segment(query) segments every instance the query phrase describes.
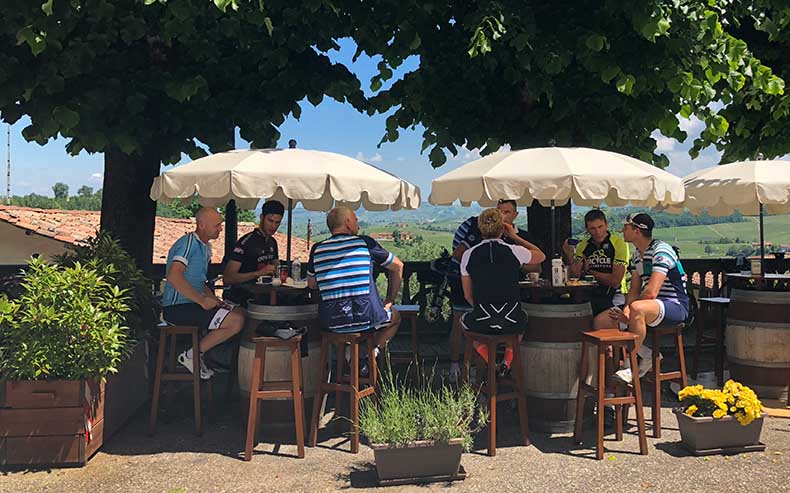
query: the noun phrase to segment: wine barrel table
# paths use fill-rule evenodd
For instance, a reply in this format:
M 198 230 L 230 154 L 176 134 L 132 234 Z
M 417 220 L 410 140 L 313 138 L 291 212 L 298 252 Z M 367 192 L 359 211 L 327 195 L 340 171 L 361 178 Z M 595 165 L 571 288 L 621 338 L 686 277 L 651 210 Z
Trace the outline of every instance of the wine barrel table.
M 530 428 L 536 432 L 563 433 L 572 431 L 575 419 L 575 406 L 579 383 L 579 368 L 581 352 L 581 333 L 592 329 L 593 314 L 590 304 L 586 302 L 569 304 L 521 303 L 529 318 L 528 327 L 521 344 L 521 353 L 525 376 L 524 384 L 527 401 Z M 587 368 L 587 383 L 595 384 L 591 376 L 595 374 L 595 367 Z M 593 354 L 588 361 L 597 361 Z
M 249 304 L 247 309 L 248 315 L 245 333 L 239 348 L 238 367 L 239 388 L 243 402 L 248 402 L 252 377 L 252 370 L 255 352 L 255 344 L 250 340 L 258 324 L 263 321 L 284 322 L 292 322 L 296 325 L 306 324 L 310 330 L 303 338 L 303 344 L 307 344 L 307 355 L 302 357 L 302 379 L 305 410 L 310 410 L 317 385 L 318 366 L 320 359 L 320 337 L 317 328 L 318 304 L 311 304 L 290 306 Z M 279 427 L 293 429 L 293 410 L 291 401 L 284 398 L 268 400 L 262 405 L 260 429 Z M 269 348 L 266 352 L 264 377 L 266 381 L 288 380 L 291 378 L 290 355 L 287 350 L 279 348 Z M 309 411 L 306 411 L 306 422 L 309 423 Z M 242 405 L 246 412 L 247 407 Z
M 752 388 L 760 398 L 787 400 L 787 387 L 790 374 L 790 292 L 733 289 L 730 296 L 731 300 L 727 315 L 727 325 L 725 335 L 728 365 L 731 378 Z

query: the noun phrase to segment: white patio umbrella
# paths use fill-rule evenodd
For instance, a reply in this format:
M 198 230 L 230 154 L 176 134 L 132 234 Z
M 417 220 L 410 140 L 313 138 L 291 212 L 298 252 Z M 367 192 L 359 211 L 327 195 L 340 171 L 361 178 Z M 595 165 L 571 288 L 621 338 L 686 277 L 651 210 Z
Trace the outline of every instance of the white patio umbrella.
M 717 216 L 732 214 L 737 208 L 743 215 L 759 216 L 761 265 L 764 261 L 764 229 L 763 218 L 764 212 L 771 214 L 779 214 L 790 213 L 790 161 L 775 160 L 771 161 L 743 161 L 707 168 L 688 175 L 683 180 L 687 196 L 681 207 L 687 208 L 693 213 L 700 213 L 706 209 L 710 215 Z
M 684 198 L 684 188 L 680 178 L 638 159 L 612 152 L 588 148 L 547 147 L 495 153 L 467 164 L 433 180 L 429 202 L 438 205 L 448 205 L 459 199 L 464 206 L 476 201 L 482 206 L 492 206 L 500 199 L 516 200 L 519 205 L 529 205 L 535 200 L 546 206 L 564 205 L 570 200 L 580 206 L 599 206 L 604 203 L 611 206 L 632 205 L 654 207 L 681 203 Z M 555 249 L 554 225 L 552 220 L 552 253 Z
M 361 161 L 339 154 L 321 151 L 291 148 L 287 149 L 264 149 L 236 150 L 210 155 L 165 172 L 154 180 L 150 193 L 151 199 L 156 201 L 189 200 L 196 194 L 201 204 L 207 206 L 223 206 L 233 199 L 242 208 L 253 209 L 261 199 L 274 199 L 286 204 L 289 210 L 287 258 L 290 262 L 291 214 L 294 204 L 301 203 L 309 211 L 326 211 L 341 205 L 355 209 L 361 206 L 368 210 L 414 209 L 420 206 L 420 191 L 418 187 L 387 172 Z

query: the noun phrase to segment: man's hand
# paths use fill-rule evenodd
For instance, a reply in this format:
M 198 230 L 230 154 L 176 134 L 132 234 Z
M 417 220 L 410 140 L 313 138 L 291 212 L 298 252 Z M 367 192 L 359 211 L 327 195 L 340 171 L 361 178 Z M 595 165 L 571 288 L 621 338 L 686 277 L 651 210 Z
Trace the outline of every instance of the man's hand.
M 387 299 L 385 300 L 384 301 L 384 308 L 387 310 L 391 310 L 391 308 L 393 305 L 394 304 L 392 300 Z
M 510 238 L 516 240 L 514 239 L 518 238 L 517 231 L 514 225 L 506 223 L 503 223 L 505 235 Z
M 572 260 L 574 257 L 575 251 L 574 247 L 570 245 L 567 239 L 563 242 L 562 249 L 565 254 L 567 259 Z
M 622 309 L 618 307 L 611 307 L 608 312 L 610 318 L 619 323 L 627 323 L 628 319 Z
M 205 310 L 210 310 L 218 306 L 221 302 L 221 300 L 215 296 L 206 296 L 202 298 L 200 302 L 200 306 Z
M 272 276 L 275 274 L 276 266 L 273 264 L 265 264 L 264 266 L 256 271 L 256 277 L 265 276 Z

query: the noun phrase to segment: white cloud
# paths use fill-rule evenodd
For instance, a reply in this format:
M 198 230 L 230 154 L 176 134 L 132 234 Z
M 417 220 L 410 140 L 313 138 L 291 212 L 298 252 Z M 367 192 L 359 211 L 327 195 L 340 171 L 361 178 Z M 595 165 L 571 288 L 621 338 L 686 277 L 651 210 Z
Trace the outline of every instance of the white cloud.
M 382 155 L 378 152 L 376 152 L 370 159 L 371 162 L 382 162 L 383 160 L 383 159 Z
M 406 161 L 405 160 L 406 158 L 402 156 L 399 156 L 395 159 L 400 162 Z
M 98 182 L 103 181 L 103 173 L 94 173 L 90 176 L 90 180 L 92 181 L 96 181 Z
M 355 155 L 355 159 L 359 160 L 360 161 L 364 161 L 365 159 L 365 158 L 364 154 L 360 151 Z
M 676 143 L 674 139 L 662 136 L 656 137 L 657 147 L 657 152 L 670 152 L 674 150 Z
M 704 123 L 695 116 L 692 115 L 690 119 L 688 119 L 678 116 L 679 122 L 679 128 L 684 131 L 688 133 L 690 138 L 695 137 L 701 132 L 704 127 Z

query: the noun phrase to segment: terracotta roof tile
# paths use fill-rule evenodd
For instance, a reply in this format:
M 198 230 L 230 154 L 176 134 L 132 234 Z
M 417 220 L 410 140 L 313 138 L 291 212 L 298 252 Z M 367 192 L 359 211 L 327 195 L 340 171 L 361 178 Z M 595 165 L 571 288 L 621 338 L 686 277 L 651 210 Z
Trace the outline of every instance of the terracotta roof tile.
M 0 220 L 34 232 L 66 243 L 83 244 L 87 238 L 93 236 L 99 227 L 100 219 L 100 211 L 51 210 L 0 205 Z M 154 235 L 153 263 L 158 264 L 165 263 L 169 248 L 178 238 L 195 229 L 194 219 L 178 219 L 157 217 Z M 310 251 L 306 240 L 292 236 L 292 256 L 306 262 Z M 211 263 L 221 263 L 224 247 L 224 230 L 217 239 L 211 242 L 213 254 Z M 278 243 L 281 258 L 285 257 L 287 239 L 285 233 L 277 233 L 275 237 Z M 255 229 L 255 223 L 239 222 L 238 227 L 238 237 Z

